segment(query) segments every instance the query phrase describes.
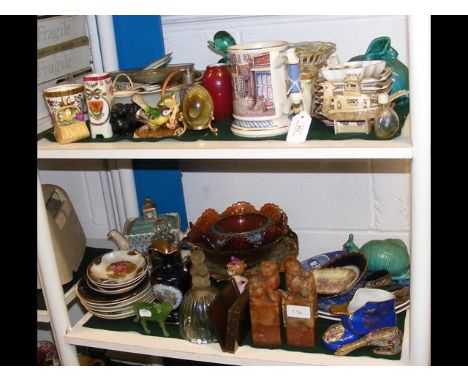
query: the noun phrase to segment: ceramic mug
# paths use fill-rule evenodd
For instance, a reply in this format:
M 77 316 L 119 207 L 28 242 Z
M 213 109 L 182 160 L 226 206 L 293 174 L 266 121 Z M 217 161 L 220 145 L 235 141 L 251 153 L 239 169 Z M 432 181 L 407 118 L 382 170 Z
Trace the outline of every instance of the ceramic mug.
M 270 41 L 229 46 L 228 51 L 230 55 L 233 92 L 233 114 L 234 120 L 230 130 L 235 134 L 241 136 L 254 137 L 273 136 L 283 134 L 288 131 L 290 122 L 285 110 L 288 99 L 288 63 L 294 64 L 298 67 L 298 59 L 292 60 L 290 52 L 294 53 L 294 48 L 290 48 L 287 41 Z M 298 94 L 299 88 L 292 92 Z
M 77 115 L 77 120 L 84 120 L 85 107 L 84 86 L 81 84 L 63 84 L 57 86 L 51 87 L 43 90 L 43 95 L 53 122 L 54 120 L 56 112 L 61 108 L 67 106 L 76 106 L 81 111 Z
M 112 82 L 110 73 L 98 73 L 94 74 L 86 75 L 83 80 L 85 96 L 88 109 L 89 120 L 91 129 L 91 135 L 93 139 L 98 135 L 101 135 L 105 138 L 109 138 L 113 136 L 112 128 L 110 122 L 110 114 L 113 103 L 113 95 Z

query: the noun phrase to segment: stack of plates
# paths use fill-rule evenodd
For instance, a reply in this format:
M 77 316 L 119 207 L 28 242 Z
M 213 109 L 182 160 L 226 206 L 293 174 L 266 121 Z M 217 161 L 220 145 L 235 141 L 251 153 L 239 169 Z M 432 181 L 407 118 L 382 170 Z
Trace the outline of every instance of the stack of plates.
M 385 67 L 384 71 L 380 74 L 374 77 L 370 77 L 362 79 L 361 86 L 362 93 L 370 95 L 371 100 L 371 104 L 377 107 L 378 103 L 377 101 L 379 93 L 384 93 L 389 94 L 391 90 L 392 84 L 391 76 L 393 71 L 392 67 Z M 325 81 L 322 77 L 316 82 L 314 97 L 314 104 L 312 108 L 313 115 L 317 115 L 322 116 L 321 111 L 322 111 L 323 95 L 323 85 Z M 342 94 L 345 86 L 345 82 L 332 82 L 335 87 L 334 94 Z
M 98 257 L 88 266 L 86 275 L 82 277 L 77 285 L 76 290 L 77 295 L 84 307 L 91 313 L 99 317 L 107 319 L 119 319 L 129 317 L 134 315 L 133 304 L 138 301 L 151 302 L 155 299 L 154 293 L 150 283 L 149 270 L 149 263 L 146 257 L 135 251 L 125 251 L 111 252 Z

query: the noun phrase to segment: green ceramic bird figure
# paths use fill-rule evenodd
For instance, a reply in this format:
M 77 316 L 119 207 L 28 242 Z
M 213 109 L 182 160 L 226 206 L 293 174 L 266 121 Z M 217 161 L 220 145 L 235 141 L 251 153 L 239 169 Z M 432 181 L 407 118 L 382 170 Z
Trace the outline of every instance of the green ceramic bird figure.
M 179 105 L 176 100 L 175 93 L 170 93 L 162 98 L 155 107 L 153 107 L 147 103 L 141 95 L 135 93 L 131 98 L 134 103 L 141 107 L 145 114 L 140 113 L 139 115 L 152 130 L 163 126 L 172 129 L 176 127 L 178 123 L 178 119 Z

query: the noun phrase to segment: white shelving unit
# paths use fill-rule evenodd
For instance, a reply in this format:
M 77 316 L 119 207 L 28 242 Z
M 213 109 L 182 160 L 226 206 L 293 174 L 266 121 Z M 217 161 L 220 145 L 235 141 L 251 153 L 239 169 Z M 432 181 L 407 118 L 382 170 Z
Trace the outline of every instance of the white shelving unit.
M 403 349 L 401 359 L 397 361 L 366 357 L 344 357 L 277 350 L 259 349 L 243 346 L 235 354 L 223 353 L 218 344 L 197 346 L 183 340 L 146 336 L 131 332 L 117 332 L 87 328 L 82 325 L 91 317 L 87 313 L 75 326 L 71 327 L 66 304 L 57 269 L 39 177 L 37 182 L 38 248 L 38 266 L 43 276 L 43 289 L 53 331 L 62 364 L 78 366 L 75 345 L 81 345 L 127 352 L 226 364 L 256 365 L 426 365 L 430 363 L 430 174 L 430 121 L 426 115 L 430 106 L 426 83 L 429 78 L 429 70 L 415 68 L 416 62 L 429 57 L 429 16 L 410 17 L 410 53 L 412 58 L 410 67 L 411 113 L 400 137 L 387 141 L 344 140 L 340 141 L 310 141 L 303 144 L 292 144 L 282 141 L 257 141 L 253 142 L 237 141 L 224 142 L 212 141 L 182 142 L 171 140 L 156 142 L 77 143 L 61 146 L 43 139 L 38 142 L 38 159 L 199 159 L 308 159 L 411 159 L 411 306 L 405 321 Z
M 37 312 L 37 322 L 47 323 L 50 322 L 50 316 L 48 310 L 38 309 Z M 66 293 L 64 293 L 65 302 L 67 305 L 71 303 L 76 297 L 76 292 L 75 285 L 69 289 Z

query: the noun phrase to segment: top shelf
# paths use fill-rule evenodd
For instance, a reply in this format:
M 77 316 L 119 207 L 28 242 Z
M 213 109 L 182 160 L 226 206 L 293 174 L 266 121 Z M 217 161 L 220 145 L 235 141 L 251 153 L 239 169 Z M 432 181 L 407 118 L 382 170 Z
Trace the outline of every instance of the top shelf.
M 37 159 L 374 159 L 409 159 L 413 157 L 413 147 L 410 135 L 409 117 L 407 118 L 400 136 L 394 139 L 385 141 L 354 139 L 344 140 L 314 140 L 301 143 L 289 143 L 285 141 L 266 140 L 262 141 L 207 141 L 185 142 L 171 139 L 155 142 L 145 142 L 123 141 L 108 143 L 74 143 L 63 145 L 43 139 L 39 140 L 37 144 Z

